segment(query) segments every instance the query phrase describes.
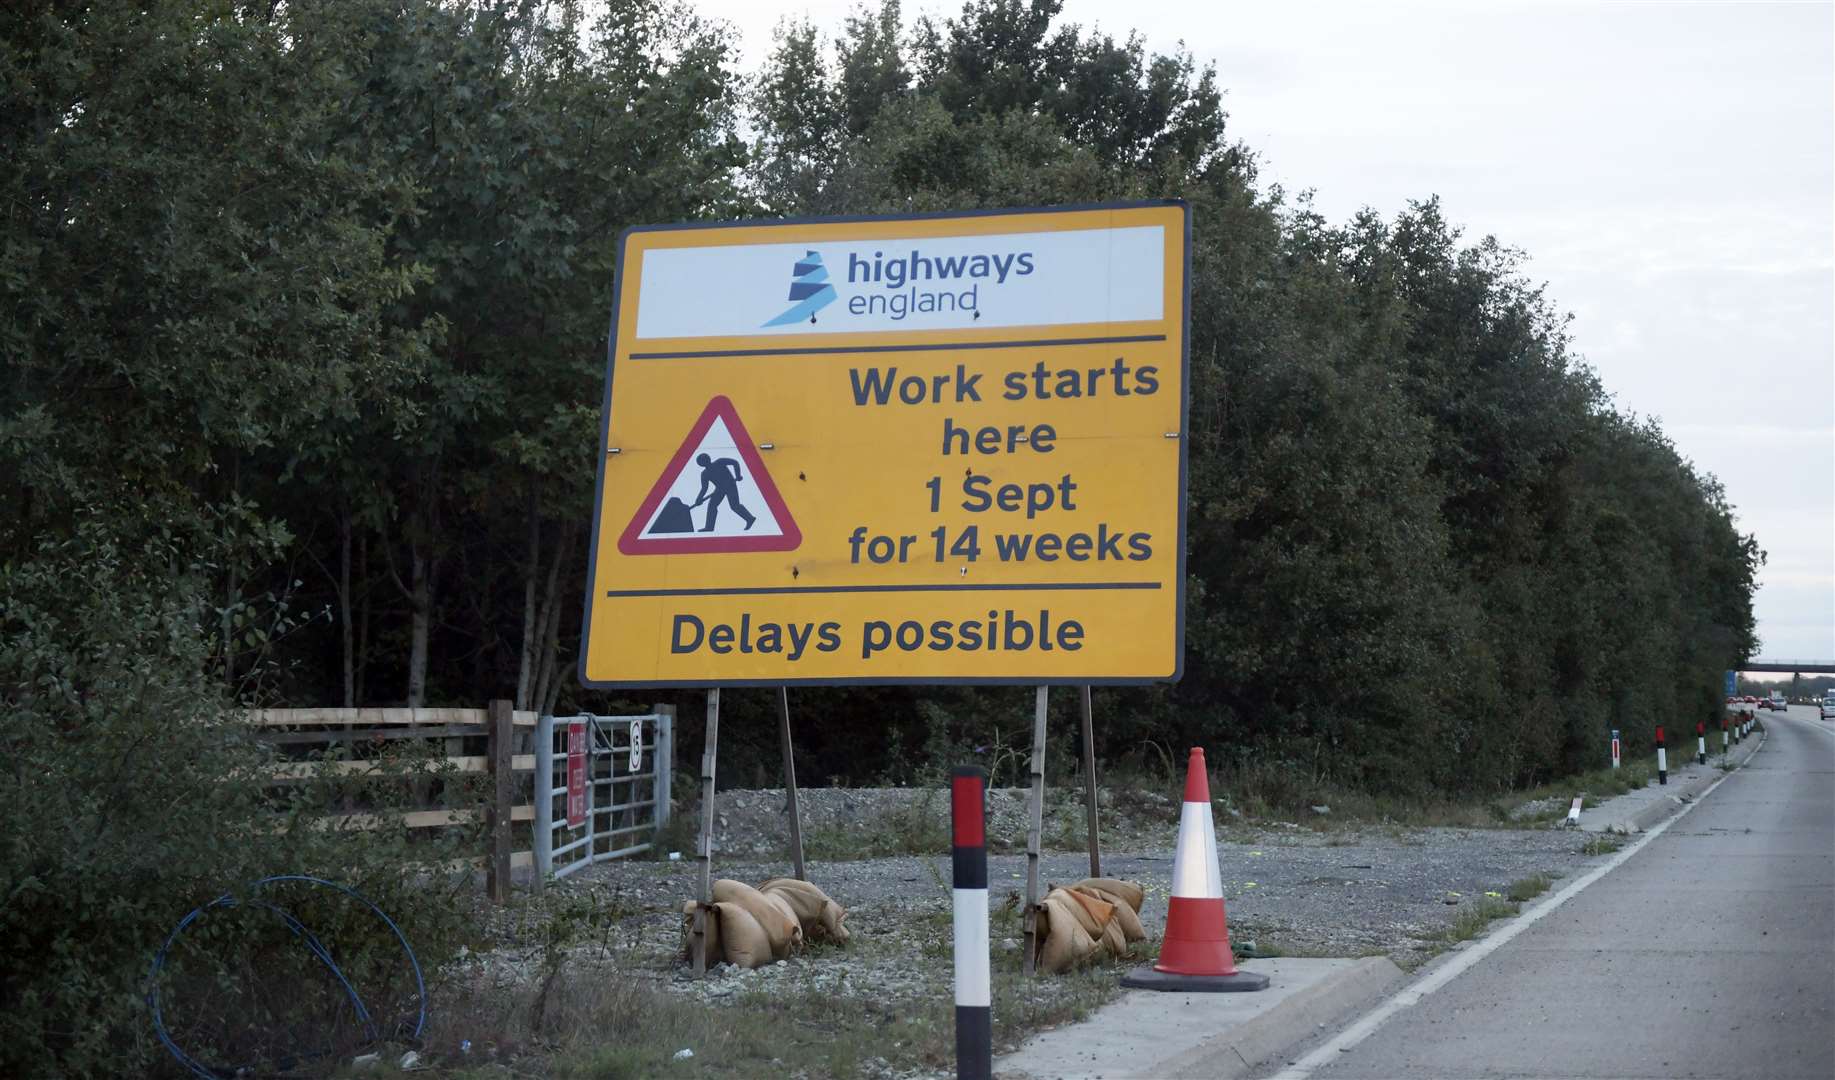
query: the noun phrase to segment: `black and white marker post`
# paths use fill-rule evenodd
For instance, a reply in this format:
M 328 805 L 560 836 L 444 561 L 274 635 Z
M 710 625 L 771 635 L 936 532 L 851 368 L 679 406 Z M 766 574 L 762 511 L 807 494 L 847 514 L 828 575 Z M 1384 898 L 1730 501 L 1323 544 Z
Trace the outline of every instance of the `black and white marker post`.
M 1721 717 L 1721 731 L 1723 738 L 1723 756 L 1730 752 L 1729 733 L 1729 724 L 1724 712 Z
M 954 979 L 957 1070 L 958 1080 L 988 1080 L 991 1076 L 991 985 L 987 853 L 985 834 L 985 797 L 987 774 L 980 767 L 965 766 L 952 769 L 951 790 L 952 815 Z
M 1707 759 L 1705 735 L 1705 721 L 1698 721 L 1697 727 L 1698 743 L 1698 764 L 1705 765 Z
M 1658 777 L 1660 785 L 1667 785 L 1667 774 L 1666 753 L 1663 727 L 1659 725 L 1656 729 L 1656 748 L 1658 764 Z

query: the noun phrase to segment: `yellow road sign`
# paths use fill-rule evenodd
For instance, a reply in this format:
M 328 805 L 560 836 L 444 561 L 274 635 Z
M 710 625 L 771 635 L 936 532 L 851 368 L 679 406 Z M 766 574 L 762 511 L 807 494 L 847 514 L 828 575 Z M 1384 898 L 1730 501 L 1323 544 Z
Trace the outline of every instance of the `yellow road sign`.
M 1177 680 L 1182 650 L 1189 211 L 1178 202 L 950 215 L 633 229 L 621 238 L 580 676 L 591 687 L 883 683 L 1131 683 Z

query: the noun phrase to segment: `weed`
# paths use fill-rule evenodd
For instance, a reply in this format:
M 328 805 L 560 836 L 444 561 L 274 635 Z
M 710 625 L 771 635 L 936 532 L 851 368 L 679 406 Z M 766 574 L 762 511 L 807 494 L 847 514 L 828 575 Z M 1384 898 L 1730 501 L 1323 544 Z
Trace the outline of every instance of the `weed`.
M 930 855 L 949 850 L 950 838 L 945 806 L 939 805 L 939 787 L 925 787 L 904 805 L 873 821 L 853 826 L 833 826 L 812 830 L 805 835 L 805 851 L 808 858 L 835 861 L 901 855 Z
M 1552 883 L 1551 878 L 1544 874 L 1539 873 L 1517 880 L 1511 884 L 1506 894 L 1511 901 L 1519 903 L 1526 902 L 1548 891 Z
M 1491 921 L 1512 917 L 1520 911 L 1517 904 L 1487 896 L 1479 898 L 1476 904 L 1461 909 L 1456 915 L 1453 923 L 1444 934 L 1445 939 L 1451 942 L 1467 941 L 1480 936 Z
M 1607 855 L 1618 851 L 1622 846 L 1622 841 L 1613 836 L 1605 835 L 1598 835 L 1587 841 L 1580 850 L 1581 854 L 1592 856 Z

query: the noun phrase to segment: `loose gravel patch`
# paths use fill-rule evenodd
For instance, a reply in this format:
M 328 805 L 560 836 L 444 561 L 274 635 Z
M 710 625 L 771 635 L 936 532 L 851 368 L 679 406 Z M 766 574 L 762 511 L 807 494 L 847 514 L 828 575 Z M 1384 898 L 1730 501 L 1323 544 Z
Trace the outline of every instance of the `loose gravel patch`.
M 757 1004 L 762 995 L 792 1010 L 839 998 L 897 1010 L 900 1001 L 947 1002 L 951 984 L 950 895 L 946 800 L 900 789 L 829 789 L 803 793 L 804 833 L 832 854 L 851 835 L 868 849 L 918 842 L 936 853 L 808 859 L 808 877 L 848 909 L 849 946 L 815 946 L 798 957 L 751 972 L 723 966 L 696 980 L 682 960 L 681 904 L 695 895 L 699 867 L 687 851 L 679 861 L 630 859 L 596 865 L 553 885 L 539 902 L 502 911 L 493 936 L 505 945 L 469 961 L 498 982 L 525 983 L 538 977 L 543 962 L 538 943 L 548 911 L 584 904 L 604 916 L 591 939 L 571 947 L 570 965 L 592 977 L 613 977 L 708 1004 Z M 1232 938 L 1256 953 L 1345 957 L 1384 954 L 1410 969 L 1448 945 L 1447 932 L 1458 916 L 1534 874 L 1558 881 L 1598 861 L 1582 853 L 1583 838 L 1557 827 L 1465 829 L 1345 825 L 1321 815 L 1316 827 L 1247 823 L 1219 800 L 1219 855 Z M 1105 875 L 1141 881 L 1148 896 L 1141 916 L 1150 936 L 1134 962 L 1156 954 L 1169 894 L 1179 803 L 1155 795 L 1104 792 L 1102 869 Z M 782 791 L 721 792 L 714 875 L 754 883 L 787 873 Z M 1010 978 L 1020 967 L 1020 906 L 1025 884 L 1025 791 L 990 792 L 990 877 L 995 978 Z M 1073 882 L 1089 873 L 1079 793 L 1059 792 L 1047 808 L 1041 884 Z M 1097 1003 L 1111 991 L 1118 971 L 1071 979 L 1040 979 L 1017 985 L 1040 1017 Z M 866 1069 L 866 1075 L 901 1078 L 926 1074 L 908 1061 Z
M 1537 873 L 1559 880 L 1589 863 L 1580 838 L 1559 829 L 1344 829 L 1323 833 L 1300 827 L 1234 828 L 1218 848 L 1232 937 L 1239 944 L 1254 942 L 1261 951 L 1323 956 L 1389 955 L 1410 967 L 1435 949 L 1460 907 Z M 947 964 L 950 863 L 946 852 L 939 855 L 808 861 L 808 877 L 849 909 L 848 925 L 857 937 L 909 936 L 917 926 L 939 937 L 943 963 Z M 563 888 L 604 890 L 619 908 L 633 913 L 625 922 L 645 953 L 661 963 L 679 947 L 679 904 L 694 895 L 697 867 L 686 858 L 680 862 L 617 862 L 599 865 L 568 879 Z M 1157 846 L 1104 852 L 1104 875 L 1140 881 L 1147 887 L 1142 923 L 1156 936 L 1164 927 L 1175 829 Z M 1026 867 L 1024 855 L 990 855 L 991 903 L 1017 905 L 1024 894 Z M 716 855 L 714 874 L 754 883 L 790 872 L 785 860 L 721 859 Z M 1069 883 L 1088 874 L 1087 854 L 1056 851 L 1040 859 L 1043 882 Z M 995 951 L 1019 946 L 996 938 Z

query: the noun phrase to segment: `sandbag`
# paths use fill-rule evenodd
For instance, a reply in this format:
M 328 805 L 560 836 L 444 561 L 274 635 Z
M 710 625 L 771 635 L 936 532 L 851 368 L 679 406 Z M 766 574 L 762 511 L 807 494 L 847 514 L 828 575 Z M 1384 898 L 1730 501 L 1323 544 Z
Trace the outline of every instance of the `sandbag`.
M 791 907 L 803 928 L 806 941 L 828 940 L 845 945 L 851 936 L 843 924 L 847 911 L 830 898 L 818 887 L 808 882 L 793 878 L 775 878 L 766 881 L 759 888 L 764 894 L 781 896 Z
M 769 940 L 763 928 L 743 906 L 729 903 L 713 903 L 704 924 L 708 967 L 724 962 L 750 969 L 770 964 L 774 959 Z M 683 958 L 692 962 L 692 941 L 695 900 L 686 900 L 683 905 Z
M 1087 892 L 1058 888 L 1051 893 L 1063 896 L 1072 902 L 1071 910 L 1084 932 L 1094 939 L 1100 939 L 1107 925 L 1114 919 L 1114 905 Z
M 767 932 L 744 906 L 728 903 L 716 903 L 714 907 L 719 916 L 722 954 L 726 962 L 748 969 L 762 967 L 774 961 L 775 957 Z
M 1036 926 L 1035 965 L 1043 973 L 1060 973 L 1102 957 L 1125 957 L 1130 943 L 1147 937 L 1137 911 L 1144 898 L 1144 890 L 1139 884 L 1106 878 L 1087 878 L 1071 886 L 1051 886 L 1042 903 Z
M 1108 955 L 1114 957 L 1121 957 L 1126 955 L 1128 942 L 1119 918 L 1111 918 L 1105 925 L 1102 938 L 1099 944 L 1102 950 Z
M 775 903 L 759 891 L 744 883 L 728 879 L 713 881 L 712 894 L 715 902 L 736 904 L 746 910 L 763 930 L 769 942 L 771 954 L 778 959 L 786 958 L 793 950 L 800 949 L 803 941 L 802 926 L 787 904 Z
M 1106 890 L 1080 883 L 1070 887 L 1072 893 L 1091 894 L 1114 905 L 1114 924 L 1119 926 L 1126 942 L 1144 941 L 1146 933 L 1137 913 L 1124 897 Z
M 1077 889 L 1089 888 L 1104 893 L 1108 893 L 1122 901 L 1136 913 L 1140 911 L 1144 898 L 1144 888 L 1139 883 L 1107 878 L 1087 878 L 1073 884 L 1068 888 Z
M 777 958 L 784 959 L 793 954 L 800 952 L 806 940 L 806 935 L 794 910 L 780 893 L 764 893 L 759 894 L 790 923 L 791 931 L 785 947 Z
M 1036 925 L 1036 969 L 1043 973 L 1051 974 L 1061 973 L 1082 965 L 1097 956 L 1098 944 L 1085 929 L 1078 915 L 1079 905 L 1062 889 L 1046 894 Z

